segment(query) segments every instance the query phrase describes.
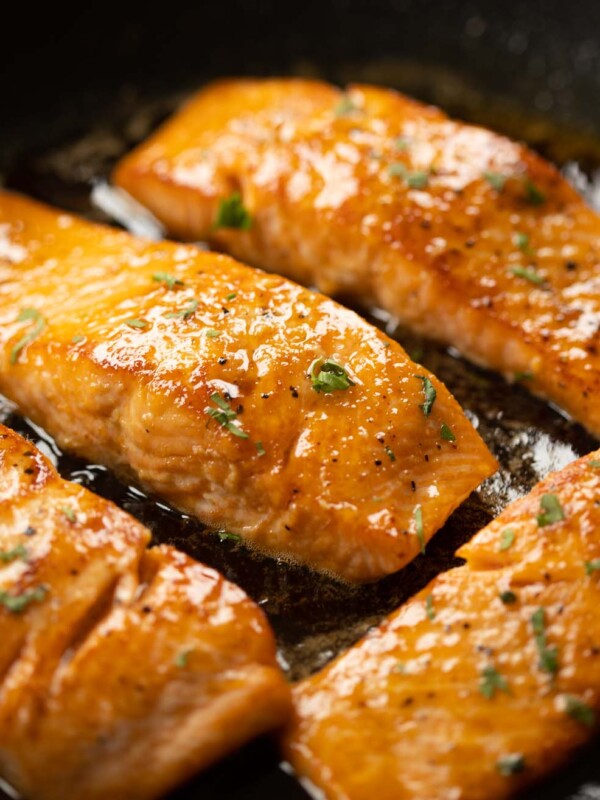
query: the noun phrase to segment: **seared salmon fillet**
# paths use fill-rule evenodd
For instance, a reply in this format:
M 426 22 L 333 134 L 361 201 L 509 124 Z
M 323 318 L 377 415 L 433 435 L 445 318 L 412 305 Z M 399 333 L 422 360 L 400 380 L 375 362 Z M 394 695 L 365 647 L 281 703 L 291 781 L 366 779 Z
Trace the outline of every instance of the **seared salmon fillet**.
M 334 302 L 276 276 L 253 271 L 223 256 L 172 243 L 151 243 L 53 211 L 5 192 L 0 198 L 0 390 L 53 435 L 64 448 L 111 467 L 211 525 L 238 533 L 261 550 L 295 559 L 353 581 L 371 580 L 399 569 L 425 548 L 426 542 L 467 495 L 495 470 L 496 462 L 448 390 L 386 336 Z
M 323 671 L 294 687 L 295 714 L 284 738 L 285 753 L 299 775 L 311 781 L 330 800 L 450 800 L 491 800 L 508 797 L 562 762 L 596 730 L 600 699 L 600 457 L 600 450 L 547 477 L 527 496 L 515 502 L 457 552 L 467 563 L 442 575 Z
M 24 439 L 0 425 L 0 755 L 0 775 L 26 796 L 35 800 L 121 800 L 155 798 L 247 740 L 282 723 L 289 710 L 289 689 L 276 664 L 273 635 L 261 611 L 242 591 L 211 570 L 166 545 L 147 550 L 150 532 L 126 513 L 78 485 L 63 481 L 43 455 Z
M 351 86 L 346 93 L 320 82 L 303 80 L 231 80 L 210 85 L 118 166 L 114 180 L 154 213 L 172 233 L 185 239 L 206 239 L 247 262 L 268 268 L 325 292 L 351 298 L 363 305 L 385 308 L 414 331 L 452 345 L 474 361 L 521 381 L 565 410 L 596 435 L 600 435 L 600 220 L 556 169 L 524 147 L 484 129 L 449 120 L 440 110 L 422 105 L 395 92 L 369 86 Z

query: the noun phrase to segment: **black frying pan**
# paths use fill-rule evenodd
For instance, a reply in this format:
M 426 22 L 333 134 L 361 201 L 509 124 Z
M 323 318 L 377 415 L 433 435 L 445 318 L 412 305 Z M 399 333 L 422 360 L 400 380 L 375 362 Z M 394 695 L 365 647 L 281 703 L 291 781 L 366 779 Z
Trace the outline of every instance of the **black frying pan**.
M 0 54 L 0 169 L 8 186 L 99 220 L 107 218 L 89 201 L 93 182 L 107 175 L 114 161 L 173 109 L 180 98 L 210 78 L 225 75 L 310 74 L 340 82 L 363 80 L 391 85 L 443 106 L 447 111 L 525 139 L 577 175 L 583 189 L 600 162 L 600 4 L 582 0 L 570 5 L 558 0 L 515 3 L 419 0 L 307 2 L 293 6 L 277 0 L 214 2 L 194 5 L 175 2 L 154 9 L 88 1 L 77 13 L 54 7 L 2 8 Z M 598 446 L 583 430 L 516 386 L 508 389 L 502 380 L 400 330 L 390 330 L 414 356 L 444 380 L 462 405 L 477 418 L 480 431 L 501 462 L 502 471 L 459 509 L 421 557 L 402 572 L 370 586 L 353 589 L 305 570 L 248 553 L 241 545 L 206 535 L 201 526 L 114 479 L 106 470 L 63 456 L 47 437 L 0 403 L 0 420 L 31 437 L 56 459 L 61 472 L 118 503 L 146 523 L 159 541 L 168 541 L 215 567 L 246 589 L 265 609 L 277 634 L 282 664 L 293 680 L 316 670 L 429 581 L 436 573 L 458 563 L 452 553 L 515 496 L 528 490 L 546 472 Z M 309 797 L 279 765 L 275 745 L 265 740 L 252 744 L 171 796 L 175 799 L 294 800 Z M 530 798 L 593 800 L 600 797 L 600 768 L 597 741 L 561 772 L 527 794 Z

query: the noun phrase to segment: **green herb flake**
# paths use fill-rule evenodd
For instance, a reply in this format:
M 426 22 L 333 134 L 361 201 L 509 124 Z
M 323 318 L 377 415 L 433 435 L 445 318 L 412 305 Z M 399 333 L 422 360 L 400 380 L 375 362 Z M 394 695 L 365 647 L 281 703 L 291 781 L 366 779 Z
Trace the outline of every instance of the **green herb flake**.
M 511 528 L 506 528 L 501 534 L 499 548 L 500 551 L 504 551 L 510 548 L 514 542 L 515 538 L 515 531 Z
M 527 179 L 525 182 L 525 200 L 532 205 L 537 206 L 543 205 L 546 201 L 546 196 L 531 180 Z
M 544 608 L 540 607 L 531 615 L 531 622 L 534 634 L 535 642 L 539 655 L 538 667 L 543 671 L 553 675 L 557 673 L 559 669 L 557 647 L 547 647 L 546 630 L 546 621 Z
M 47 324 L 45 319 L 35 308 L 24 308 L 19 313 L 17 317 L 17 322 L 25 322 L 30 321 L 34 323 L 30 330 L 19 340 L 11 350 L 10 355 L 10 365 L 16 364 L 22 350 L 29 344 L 39 336 Z
M 62 506 L 60 509 L 69 522 L 74 523 L 77 521 L 76 513 L 71 506 Z
M 496 172 L 490 171 L 486 171 L 483 173 L 483 177 L 487 182 L 495 191 L 500 192 L 502 191 L 505 185 L 506 181 L 506 176 Z
M 230 301 L 234 300 L 237 296 L 237 294 L 236 292 L 232 292 L 225 297 L 226 301 Z
M 429 620 L 434 620 L 436 616 L 436 612 L 433 603 L 433 598 L 431 594 L 427 596 L 425 602 L 425 606 L 426 614 Z
M 394 145 L 396 150 L 401 151 L 406 151 L 409 147 L 411 142 L 409 138 L 405 136 L 400 136 L 395 139 Z
M 392 671 L 396 673 L 403 674 L 406 672 L 406 666 L 404 662 L 399 661 L 393 666 Z
M 426 544 L 424 534 L 423 522 L 422 509 L 420 505 L 415 508 L 413 513 L 415 525 L 415 530 L 420 546 L 420 550 L 423 555 L 426 551 Z
M 171 290 L 178 286 L 185 286 L 183 281 L 168 273 L 164 272 L 159 272 L 152 275 L 152 279 L 157 282 L 165 283 L 170 291 Z
M 334 109 L 334 115 L 337 117 L 342 117 L 350 114 L 358 110 L 358 108 L 349 95 L 345 94 L 340 99 Z
M 249 212 L 243 204 L 241 196 L 239 192 L 234 192 L 227 198 L 221 199 L 218 209 L 216 219 L 213 227 L 216 229 L 223 228 L 232 229 L 249 230 L 252 226 L 252 218 Z
M 255 444 L 258 456 L 263 456 L 267 453 L 261 441 L 257 441 Z
M 228 531 L 224 530 L 220 530 L 215 532 L 221 542 L 228 541 L 232 541 L 239 542 L 243 539 L 240 535 L 232 533 Z
M 249 438 L 248 434 L 236 423 L 237 418 L 237 414 L 231 407 L 228 401 L 217 392 L 210 395 L 210 400 L 215 404 L 215 408 L 208 406 L 205 409 L 205 413 L 212 417 L 217 422 L 238 438 L 247 439 Z
M 192 648 L 188 650 L 184 650 L 179 653 L 176 657 L 174 662 L 176 667 L 181 669 L 187 667 L 189 657 L 193 652 Z
M 590 576 L 595 572 L 600 570 L 600 559 L 594 559 L 596 560 L 588 561 L 584 561 L 586 575 Z
M 391 462 L 392 462 L 396 461 L 396 457 L 394 453 L 389 446 L 384 446 L 384 450 L 386 454 L 389 458 Z
M 313 388 L 316 392 L 329 393 L 338 390 L 346 390 L 355 384 L 350 378 L 345 368 L 330 358 L 325 359 L 317 358 L 311 364 L 308 372 Z
M 590 460 L 588 463 L 588 467 L 592 468 L 593 469 L 600 469 L 600 460 Z
M 516 247 L 524 253 L 528 255 L 533 255 L 534 251 L 530 245 L 530 237 L 526 234 L 522 232 L 516 232 L 513 236 L 513 242 Z
M 509 590 L 504 590 L 499 595 L 500 600 L 505 604 L 514 604 L 518 600 L 517 596 L 513 591 Z
M 481 680 L 479 686 L 479 690 L 482 695 L 488 699 L 492 699 L 495 695 L 496 691 L 501 691 L 505 693 L 510 694 L 508 683 L 504 677 L 492 666 L 488 666 L 483 669 L 481 673 Z
M 515 276 L 523 279 L 537 286 L 545 284 L 545 278 L 541 276 L 531 267 L 526 267 L 528 268 L 518 266 L 511 268 L 510 272 Z
M 544 494 L 540 501 L 541 513 L 537 515 L 537 522 L 539 527 L 544 527 L 561 521 L 565 519 L 564 511 L 556 494 Z
M 182 318 L 184 320 L 188 319 L 198 310 L 199 302 L 194 299 L 189 302 L 188 306 L 180 311 L 176 312 L 171 312 L 165 315 L 168 319 Z
M 220 336 L 221 332 L 215 329 L 209 328 L 210 329 L 206 329 L 205 333 L 207 338 L 216 338 Z
M 596 715 L 593 709 L 579 699 L 571 695 L 564 695 L 564 710 L 566 714 L 578 722 L 588 727 L 592 727 L 595 725 Z
M 515 381 L 519 382 L 532 380 L 534 378 L 534 374 L 528 370 L 524 372 L 515 372 L 514 377 Z
M 9 550 L 0 551 L 0 562 L 6 563 L 10 563 L 18 559 L 27 559 L 28 555 L 28 550 L 24 545 L 20 544 Z
M 74 344 L 78 344 L 84 341 L 86 337 L 83 335 L 74 335 L 70 341 Z
M 146 320 L 142 319 L 131 318 L 126 320 L 125 319 L 125 324 L 132 328 L 137 329 L 145 329 L 149 324 Z
M 442 440 L 450 442 L 456 442 L 456 437 L 452 430 L 446 423 L 442 423 L 440 433 Z
M 44 586 L 39 586 L 31 590 L 22 593 L 18 595 L 13 595 L 4 590 L 0 591 L 0 605 L 4 606 L 9 612 L 17 614 L 23 612 L 32 602 L 43 602 L 49 590 Z
M 506 777 L 521 773 L 525 768 L 525 760 L 523 755 L 519 753 L 514 753 L 500 758 L 496 763 L 496 768 L 500 774 Z
M 423 385 L 423 391 L 425 399 L 424 403 L 419 405 L 425 416 L 429 416 L 435 402 L 437 394 L 436 390 L 429 377 L 418 375 L 414 375 L 414 377 L 422 381 Z
M 398 161 L 389 165 L 388 170 L 388 174 L 393 177 L 399 177 L 403 179 L 409 188 L 414 189 L 423 189 L 427 187 L 430 179 L 430 172 L 421 170 L 413 171 L 408 170 L 406 166 Z

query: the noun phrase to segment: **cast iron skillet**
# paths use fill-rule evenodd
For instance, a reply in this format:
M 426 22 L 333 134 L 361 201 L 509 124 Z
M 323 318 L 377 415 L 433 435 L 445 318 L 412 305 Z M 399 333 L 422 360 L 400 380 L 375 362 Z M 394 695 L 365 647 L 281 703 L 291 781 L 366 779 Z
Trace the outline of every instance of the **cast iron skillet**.
M 3 38 L 0 54 L 0 171 L 6 185 L 94 219 L 108 219 L 89 201 L 92 185 L 107 175 L 114 161 L 172 110 L 180 98 L 213 76 L 293 74 L 317 75 L 336 82 L 363 80 L 390 85 L 442 106 L 450 112 L 527 140 L 562 165 L 592 202 L 600 198 L 594 179 L 600 156 L 600 5 L 581 0 L 571 8 L 558 0 L 516 3 L 415 0 L 304 3 L 294 6 L 272 0 L 251 3 L 231 0 L 193 6 L 177 2 L 152 10 L 94 2 L 71 14 L 59 8 L 3 8 Z M 62 455 L 51 439 L 0 402 L 0 419 L 30 437 L 54 459 L 62 474 L 117 502 L 148 525 L 158 541 L 170 542 L 221 571 L 248 591 L 267 613 L 277 635 L 280 662 L 292 680 L 312 673 L 427 583 L 437 573 L 459 563 L 452 552 L 541 476 L 599 445 L 589 435 L 517 386 L 510 388 L 498 377 L 470 366 L 451 352 L 411 337 L 376 312 L 371 318 L 401 340 L 409 352 L 446 382 L 500 460 L 502 469 L 456 512 L 420 558 L 402 572 L 368 587 L 353 589 L 303 569 L 251 554 L 239 544 L 207 534 L 200 525 L 131 487 L 120 484 L 107 470 Z M 249 746 L 172 795 L 172 799 L 295 800 L 309 797 L 278 763 L 277 750 L 267 738 Z M 560 800 L 600 798 L 600 768 L 596 741 L 564 770 L 525 795 Z M 153 667 L 137 662 L 139 671 Z

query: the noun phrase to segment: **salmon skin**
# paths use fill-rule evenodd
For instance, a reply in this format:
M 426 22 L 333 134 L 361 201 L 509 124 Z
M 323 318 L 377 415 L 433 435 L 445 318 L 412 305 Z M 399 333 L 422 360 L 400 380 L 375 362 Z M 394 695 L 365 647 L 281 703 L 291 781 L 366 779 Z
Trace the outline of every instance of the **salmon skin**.
M 548 477 L 499 516 L 456 553 L 468 563 L 441 575 L 344 655 L 320 673 L 295 686 L 293 696 L 295 712 L 284 739 L 284 751 L 298 774 L 320 789 L 328 800 L 448 800 L 495 800 L 509 797 L 562 762 L 596 730 L 600 705 L 600 454 L 600 450 Z
M 324 83 L 304 80 L 232 80 L 209 85 L 148 140 L 119 163 L 114 180 L 148 208 L 176 235 L 185 239 L 206 239 L 249 263 L 265 267 L 328 293 L 352 298 L 361 305 L 385 308 L 412 330 L 455 347 L 472 360 L 518 381 L 555 403 L 600 437 L 600 257 L 600 220 L 553 167 L 521 145 L 486 130 L 449 120 L 442 112 L 385 89 L 359 85 L 342 92 Z M 247 213 L 242 225 L 226 213 L 236 192 Z
M 214 571 L 165 545 L 146 550 L 151 533 L 126 513 L 78 485 L 62 480 L 46 458 L 29 442 L 0 425 L 0 767 L 0 774 L 26 797 L 35 800 L 147 800 L 157 798 L 204 767 L 255 736 L 281 724 L 289 711 L 289 689 L 276 663 L 274 640 L 263 613 L 245 594 Z
M 235 533 L 262 550 L 297 560 L 352 581 L 372 580 L 395 571 L 415 557 L 465 497 L 495 470 L 496 462 L 448 390 L 386 336 L 334 302 L 280 278 L 246 268 L 227 257 L 172 243 L 151 243 L 53 211 L 6 192 L 0 196 L 0 390 L 54 436 L 65 449 L 111 467 L 212 526 Z

